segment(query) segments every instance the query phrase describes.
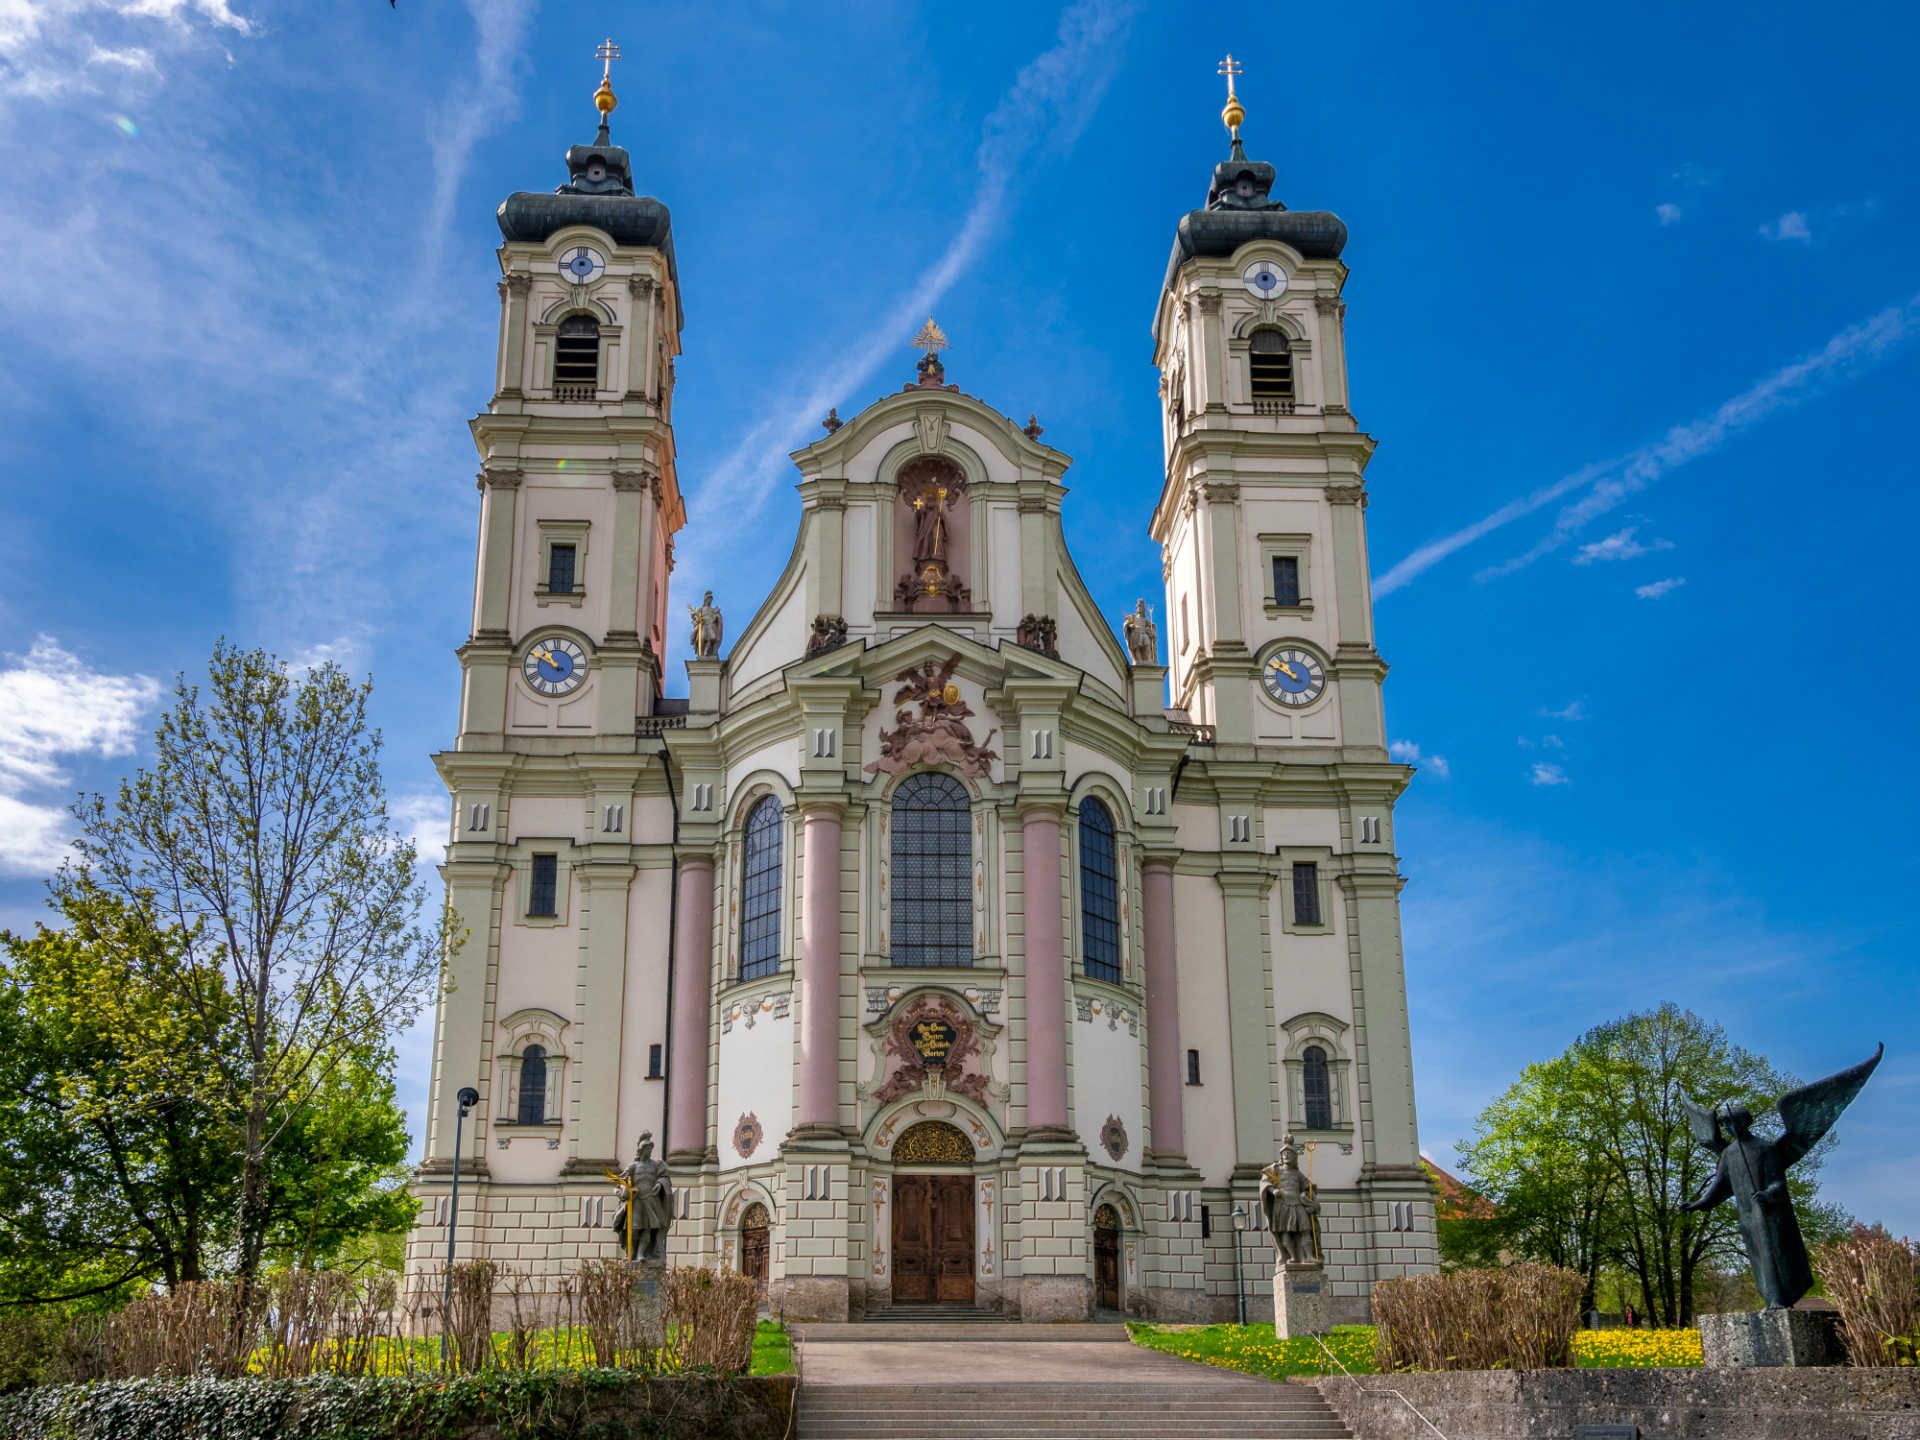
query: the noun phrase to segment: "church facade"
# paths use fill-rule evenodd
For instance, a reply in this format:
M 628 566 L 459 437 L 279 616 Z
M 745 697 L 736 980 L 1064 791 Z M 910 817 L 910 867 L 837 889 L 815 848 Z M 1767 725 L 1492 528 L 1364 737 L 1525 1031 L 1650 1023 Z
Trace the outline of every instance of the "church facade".
M 677 1187 L 668 1258 L 752 1272 L 789 1318 L 846 1318 L 930 1305 L 977 1306 L 1040 1321 L 1114 1310 L 1181 1320 L 1271 1314 L 1271 1246 L 1258 1227 L 1259 1175 L 1291 1134 L 1317 1190 L 1331 1317 L 1363 1317 L 1373 1281 L 1435 1266 L 1433 1195 L 1418 1160 L 1392 811 L 1412 772 L 1389 761 L 1369 592 L 1363 472 L 1373 445 L 1348 408 L 1340 220 L 1275 202 L 1272 167 L 1244 158 L 1235 116 L 1231 157 L 1215 168 L 1205 207 L 1181 218 L 1152 330 L 1165 440 L 1166 486 L 1144 525 L 1164 560 L 1164 635 L 1142 605 L 1117 628 L 1096 606 L 1062 538 L 1070 456 L 947 378 L 931 321 L 907 382 L 794 454 L 802 512 L 787 567 L 729 645 L 712 605 L 669 594 L 676 533 L 690 523 L 676 466 L 671 407 L 683 316 L 667 208 L 635 193 L 628 154 L 601 134 L 567 153 L 568 184 L 501 205 L 501 327 L 494 397 L 472 425 L 481 458 L 476 582 L 454 747 L 436 757 L 454 807 L 446 892 L 464 937 L 442 977 L 413 1267 L 440 1263 L 459 1166 L 458 1254 L 496 1259 L 554 1285 L 584 1257 L 618 1255 L 616 1172 L 646 1136 L 661 1148 Z M 685 699 L 668 698 L 666 665 L 695 610 Z

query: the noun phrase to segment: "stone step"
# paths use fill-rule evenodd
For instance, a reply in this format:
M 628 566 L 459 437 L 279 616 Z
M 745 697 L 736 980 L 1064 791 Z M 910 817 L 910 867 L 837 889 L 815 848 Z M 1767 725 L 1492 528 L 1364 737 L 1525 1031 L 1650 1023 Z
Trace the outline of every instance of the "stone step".
M 1337 1418 L 1324 1416 L 1298 1420 L 1238 1416 L 1169 1418 L 1146 1415 L 1114 1415 L 1093 1419 L 1043 1414 L 991 1417 L 926 1415 L 865 1422 L 832 1414 L 798 1416 L 795 1434 L 802 1440 L 926 1440 L 948 1440 L 958 1435 L 996 1440 L 1071 1440 L 1071 1436 L 1087 1440 L 1351 1440 L 1351 1434 Z
M 1096 1341 L 1129 1344 L 1124 1325 L 1091 1323 L 1031 1324 L 988 1318 L 980 1320 L 950 1321 L 931 1320 L 795 1323 L 788 1330 L 803 1342 L 812 1343 L 901 1341 L 920 1343 L 943 1341 L 1017 1341 L 1028 1343 Z

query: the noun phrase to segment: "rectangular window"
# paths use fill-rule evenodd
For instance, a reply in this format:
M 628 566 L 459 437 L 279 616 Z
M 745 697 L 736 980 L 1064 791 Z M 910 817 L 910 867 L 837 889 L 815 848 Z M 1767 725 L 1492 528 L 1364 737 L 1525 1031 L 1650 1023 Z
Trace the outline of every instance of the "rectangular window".
M 663 1046 L 657 1042 L 649 1045 L 647 1079 L 663 1079 Z
M 549 547 L 549 568 L 547 589 L 550 594 L 561 595 L 573 593 L 575 585 L 576 561 L 577 550 L 574 544 L 553 543 Z
M 1197 1049 L 1189 1048 L 1187 1052 L 1187 1084 L 1191 1086 L 1201 1086 L 1200 1053 Z
M 535 917 L 553 917 L 557 915 L 557 885 L 558 873 L 557 854 L 536 854 L 531 857 L 528 915 Z
M 1300 558 L 1292 555 L 1277 555 L 1272 558 L 1274 597 L 1274 604 L 1279 607 L 1298 607 L 1301 603 L 1300 576 Z
M 1297 926 L 1318 926 L 1322 924 L 1317 862 L 1296 862 L 1291 867 L 1293 896 L 1294 922 Z

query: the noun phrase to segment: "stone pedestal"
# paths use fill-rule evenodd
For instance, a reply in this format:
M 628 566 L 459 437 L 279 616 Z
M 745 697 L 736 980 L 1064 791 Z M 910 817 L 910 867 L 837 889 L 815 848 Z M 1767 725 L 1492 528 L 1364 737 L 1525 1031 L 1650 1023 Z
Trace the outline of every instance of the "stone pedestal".
M 666 1265 L 663 1261 L 640 1260 L 628 1262 L 632 1297 L 629 1315 L 634 1340 L 641 1346 L 656 1349 L 664 1344 L 666 1332 L 662 1286 Z
M 1316 1263 L 1278 1262 L 1273 1277 L 1274 1317 L 1276 1336 L 1282 1338 L 1320 1334 L 1326 1331 L 1323 1266 Z
M 1792 1309 L 1768 1309 L 1750 1313 L 1701 1315 L 1699 1319 L 1705 1366 L 1710 1369 L 1731 1369 L 1844 1365 L 1845 1357 L 1838 1315 L 1831 1311 Z

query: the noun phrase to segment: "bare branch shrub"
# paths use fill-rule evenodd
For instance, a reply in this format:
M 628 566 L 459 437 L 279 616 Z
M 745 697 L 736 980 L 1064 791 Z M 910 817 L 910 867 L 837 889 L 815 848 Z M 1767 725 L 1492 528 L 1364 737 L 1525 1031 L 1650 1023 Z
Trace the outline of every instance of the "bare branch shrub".
M 1856 1226 L 1850 1234 L 1827 1242 L 1814 1255 L 1814 1270 L 1827 1294 L 1839 1310 L 1850 1363 L 1857 1366 L 1914 1365 L 1920 1360 L 1920 1245 L 1895 1238 L 1882 1229 Z
M 1373 1289 L 1373 1309 L 1378 1330 L 1377 1357 L 1381 1371 L 1568 1368 L 1573 1362 L 1572 1337 L 1578 1327 L 1583 1279 L 1577 1272 L 1548 1265 L 1525 1263 L 1497 1269 L 1471 1270 L 1381 1281 Z
M 667 1369 L 706 1369 L 721 1374 L 742 1374 L 750 1367 L 756 1322 L 757 1296 L 754 1281 L 727 1268 L 681 1267 L 668 1271 L 663 1282 L 669 1354 L 665 1357 Z
M 455 1263 L 450 1269 L 451 1278 L 449 1308 L 442 1320 L 451 1336 L 455 1367 L 461 1371 L 476 1372 L 486 1367 L 491 1360 L 492 1302 L 500 1267 L 492 1260 L 472 1260 Z

